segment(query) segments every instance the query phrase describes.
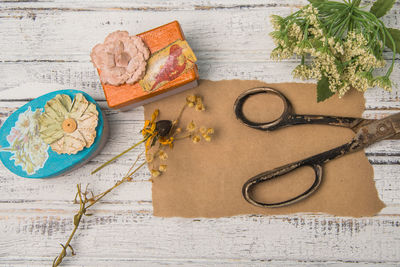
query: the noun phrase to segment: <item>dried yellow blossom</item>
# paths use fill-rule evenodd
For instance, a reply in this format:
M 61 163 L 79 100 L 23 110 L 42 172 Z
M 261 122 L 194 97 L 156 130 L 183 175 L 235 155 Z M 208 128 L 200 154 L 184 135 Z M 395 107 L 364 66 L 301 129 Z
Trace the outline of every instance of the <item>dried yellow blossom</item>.
M 161 175 L 159 174 L 161 174 L 159 170 L 152 169 L 150 172 L 151 172 L 152 177 L 157 177 Z
M 148 151 L 152 145 L 153 143 L 153 141 L 157 134 L 156 129 L 156 124 L 155 120 L 157 119 L 159 112 L 159 110 L 157 109 L 153 112 L 151 120 L 146 120 L 143 128 L 141 132 L 142 132 L 143 137 L 147 139 L 146 143 L 145 144 L 146 151 Z
M 151 122 L 154 122 L 156 118 L 157 118 L 159 114 L 159 110 L 157 108 L 153 113 L 152 115 Z
M 154 155 L 149 153 L 146 153 L 146 161 L 149 163 L 153 162 L 154 158 Z
M 211 140 L 211 136 L 214 132 L 214 129 L 212 128 L 208 128 L 208 129 L 204 127 L 201 127 L 199 131 L 204 139 L 208 142 L 212 141 Z
M 189 97 L 188 95 L 186 99 L 187 101 L 188 102 L 195 102 L 196 100 L 196 96 L 194 95 L 189 95 Z
M 156 128 L 156 124 L 154 123 L 152 123 L 150 130 L 152 132 L 154 132 Z
M 161 145 L 168 145 L 172 148 L 173 147 L 174 137 L 171 137 L 167 139 L 163 138 L 159 138 L 158 140 Z
M 161 172 L 165 172 L 167 169 L 167 165 L 160 165 L 159 168 L 160 173 Z
M 206 134 L 207 132 L 207 128 L 203 127 L 201 127 L 200 126 L 199 131 L 201 134 Z
M 146 151 L 150 149 L 151 147 L 151 145 L 153 141 L 155 134 L 152 134 L 147 140 L 145 145 Z
M 194 95 L 190 95 L 186 97 L 186 102 L 189 107 L 193 107 L 195 104 L 196 100 L 196 96 Z
M 204 111 L 205 109 L 204 104 L 203 106 L 202 98 L 200 96 L 190 95 L 186 98 L 186 102 L 189 107 L 195 107 L 196 110 L 200 111 Z
M 201 138 L 199 135 L 196 135 L 192 137 L 193 144 L 194 143 L 196 143 L 200 142 Z
M 203 104 L 196 104 L 195 109 L 198 111 L 204 111 L 205 109 L 205 108 Z
M 158 155 L 160 160 L 164 160 L 164 161 L 168 159 L 168 154 L 163 150 L 159 150 Z
M 192 121 L 187 125 L 187 128 L 186 126 L 187 131 L 191 132 L 195 131 L 196 127 L 195 123 Z
M 202 98 L 200 97 L 196 97 L 196 100 L 195 109 L 199 111 L 204 111 L 205 109 L 204 104 L 203 106 Z

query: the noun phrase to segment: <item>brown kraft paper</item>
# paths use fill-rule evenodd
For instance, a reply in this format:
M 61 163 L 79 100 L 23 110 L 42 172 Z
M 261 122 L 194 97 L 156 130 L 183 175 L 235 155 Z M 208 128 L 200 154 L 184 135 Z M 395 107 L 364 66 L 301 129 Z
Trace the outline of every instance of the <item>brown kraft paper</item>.
M 184 128 L 192 120 L 199 126 L 213 127 L 215 131 L 212 141 L 194 144 L 190 139 L 176 141 L 173 150 L 165 149 L 168 154 L 167 172 L 155 178 L 152 188 L 154 215 L 164 217 L 221 217 L 245 214 L 260 214 L 325 213 L 333 215 L 358 217 L 376 215 L 384 206 L 383 202 L 379 199 L 373 178 L 373 169 L 363 151 L 349 154 L 331 161 L 323 165 L 323 176 L 321 185 L 310 197 L 289 206 L 277 208 L 262 208 L 251 205 L 242 196 L 242 186 L 250 178 L 262 172 L 332 149 L 349 141 L 354 135 L 351 129 L 322 125 L 303 125 L 288 127 L 269 132 L 249 128 L 238 121 L 233 113 L 233 105 L 239 94 L 248 89 L 260 86 L 268 86 L 280 91 L 288 98 L 297 114 L 309 114 L 360 117 L 364 109 L 364 98 L 362 94 L 353 90 L 341 99 L 335 96 L 321 103 L 316 103 L 316 89 L 314 84 L 303 84 L 291 83 L 269 84 L 258 81 L 228 80 L 215 82 L 201 79 L 199 87 L 145 106 L 145 118 L 149 119 L 154 109 L 160 109 L 160 119 L 175 119 L 185 101 L 186 95 L 193 94 L 202 96 L 207 111 L 200 112 L 189 108 L 184 112 L 180 125 Z M 257 200 L 275 202 L 284 200 L 302 192 L 312 184 L 314 175 L 311 167 L 304 167 L 280 179 L 259 185 L 254 191 L 254 195 Z M 251 119 L 261 121 L 278 117 L 283 108 L 281 100 L 271 95 L 264 94 L 250 98 L 244 106 L 244 112 Z

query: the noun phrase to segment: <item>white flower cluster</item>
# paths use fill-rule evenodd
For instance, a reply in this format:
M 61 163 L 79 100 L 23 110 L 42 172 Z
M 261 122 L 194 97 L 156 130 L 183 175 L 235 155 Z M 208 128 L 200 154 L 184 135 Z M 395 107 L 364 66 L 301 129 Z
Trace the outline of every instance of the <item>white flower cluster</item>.
M 34 174 L 38 170 L 43 167 L 49 156 L 48 151 L 49 146 L 39 137 L 39 130 L 38 119 L 41 113 L 42 113 L 39 108 L 32 112 L 30 106 L 25 112 L 20 114 L 14 128 L 12 128 L 10 134 L 7 136 L 7 140 L 11 147 L 1 149 L 7 151 L 13 154 L 10 159 L 15 161 L 15 166 L 21 166 L 26 173 L 30 175 Z
M 295 55 L 302 58 L 302 62 L 293 71 L 293 76 L 302 79 L 315 79 L 319 80 L 323 77 L 327 78 L 329 82 L 329 89 L 341 97 L 351 88 L 355 88 L 359 91 L 364 91 L 371 87 L 378 86 L 386 90 L 391 90 L 391 84 L 390 79 L 386 76 L 373 78 L 372 71 L 377 68 L 381 68 L 385 66 L 386 61 L 382 59 L 378 59 L 373 53 L 372 49 L 368 47 L 368 40 L 360 33 L 353 31 L 348 32 L 346 38 L 342 40 L 328 35 L 326 30 L 322 25 L 318 18 L 318 10 L 310 4 L 299 11 L 297 16 L 291 16 L 284 18 L 277 16 L 272 16 L 271 21 L 275 31 L 270 34 L 274 40 L 277 47 L 271 52 L 271 58 L 277 60 L 288 59 Z

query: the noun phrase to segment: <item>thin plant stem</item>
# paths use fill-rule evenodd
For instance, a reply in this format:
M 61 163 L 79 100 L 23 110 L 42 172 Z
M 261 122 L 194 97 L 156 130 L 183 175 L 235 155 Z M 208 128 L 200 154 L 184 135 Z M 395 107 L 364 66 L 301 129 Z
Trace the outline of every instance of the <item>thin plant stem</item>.
M 94 201 L 87 206 L 86 209 L 90 208 L 92 206 L 96 203 L 113 190 L 120 185 L 125 182 L 129 180 L 131 175 L 132 175 L 146 164 L 147 163 L 146 161 L 141 164 L 133 171 L 128 175 L 123 178 L 123 179 L 119 181 L 112 187 L 100 194 L 98 196 L 95 201 Z
M 128 171 L 125 176 L 128 177 L 129 177 L 129 173 L 130 173 L 137 163 L 139 159 L 140 159 L 144 152 L 143 150 L 137 157 L 136 159 Z
M 97 168 L 93 171 L 90 173 L 93 174 L 97 172 L 114 161 L 118 158 L 122 156 L 128 152 L 135 148 L 139 145 L 145 142 L 151 136 L 147 136 L 147 137 L 143 139 L 139 142 L 129 148 L 117 155 L 112 158 Z
M 93 197 L 93 199 L 98 200 L 99 200 L 99 198 L 104 196 L 107 191 L 109 191 L 109 192 L 113 190 L 112 189 L 116 187 L 115 185 L 119 186 L 118 185 L 124 182 L 129 179 L 129 178 L 136 170 L 135 171 L 131 173 L 132 168 L 133 169 L 140 158 L 142 156 L 143 152 L 141 152 L 137 157 L 135 161 L 129 169 L 128 171 L 122 180 L 118 181 L 111 190 L 108 190 Z M 89 205 L 88 207 L 92 206 L 93 205 Z
M 192 135 L 190 132 L 189 134 L 182 136 L 176 137 L 175 139 L 176 141 L 181 140 L 188 138 Z
M 85 207 L 86 202 L 83 201 L 81 193 L 81 187 L 79 183 L 77 186 L 77 195 L 79 196 L 80 202 L 80 208 L 78 212 L 74 217 L 74 228 L 71 233 L 65 245 L 61 245 L 63 248 L 59 255 L 54 259 L 53 264 L 52 266 L 55 267 L 59 265 L 62 261 L 65 256 L 66 256 L 68 246 L 73 252 L 71 244 L 70 243 L 77 230 L 82 217 L 85 212 L 86 208 Z
M 175 121 L 176 121 L 177 124 L 181 118 L 184 111 L 187 106 L 187 104 L 185 104 L 181 109 Z
M 61 244 L 62 248 L 63 247 L 60 253 L 54 260 L 52 266 L 55 267 L 60 265 L 63 259 L 67 254 L 67 249 L 70 248 L 74 256 L 75 252 L 70 244 L 77 230 L 84 214 L 87 216 L 91 215 L 86 213 L 88 209 L 98 202 L 109 193 L 116 188 L 122 184 L 127 181 L 131 181 L 131 177 L 135 173 L 147 163 L 146 161 L 141 164 L 135 169 L 132 171 L 133 168 L 136 164 L 141 156 L 142 156 L 143 152 L 138 155 L 135 161 L 130 168 L 126 176 L 115 184 L 115 185 L 102 193 L 89 199 L 86 198 L 87 193 L 87 189 L 82 194 L 81 186 L 79 183 L 77 186 L 77 193 L 75 199 L 78 195 L 79 199 L 79 203 L 80 207 L 78 212 L 74 216 L 74 227 L 68 239 L 65 244 L 66 245 Z
M 126 177 L 128 177 L 132 176 L 135 172 L 136 174 L 136 170 L 137 171 L 144 166 L 147 162 L 146 161 L 141 164 L 133 171 Z

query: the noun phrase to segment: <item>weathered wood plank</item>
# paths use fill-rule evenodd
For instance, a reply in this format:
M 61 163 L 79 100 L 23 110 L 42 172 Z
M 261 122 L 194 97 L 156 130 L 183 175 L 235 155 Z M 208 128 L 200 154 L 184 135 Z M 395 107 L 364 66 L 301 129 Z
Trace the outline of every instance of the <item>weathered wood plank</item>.
M 97 76 L 89 61 L 89 53 L 94 44 L 102 40 L 105 34 L 117 29 L 127 29 L 132 32 L 142 32 L 145 24 L 147 29 L 172 20 L 169 12 L 158 12 L 156 17 L 150 8 L 164 7 L 160 10 L 175 10 L 173 19 L 179 19 L 189 41 L 199 57 L 200 74 L 202 78 L 217 80 L 234 78 L 247 79 L 258 79 L 270 82 L 291 81 L 290 72 L 296 64 L 292 61 L 277 63 L 271 62 L 268 57 L 273 45 L 268 35 L 271 29 L 268 19 L 271 14 L 289 14 L 297 5 L 305 4 L 306 0 L 295 4 L 289 0 L 276 3 L 226 1 L 210 5 L 208 1 L 186 3 L 177 5 L 175 1 L 160 1 L 120 2 L 116 4 L 104 2 L 87 2 L 80 4 L 74 1 L 25 3 L 7 3 L 0 11 L 7 15 L 2 21 L 4 33 L 0 45 L 3 52 L 0 56 L 0 60 L 9 64 L 1 65 L 0 77 L 4 82 L 0 88 L 1 90 L 31 83 L 58 83 L 64 86 L 87 89 L 98 99 L 103 98 Z M 374 105 L 379 100 L 379 108 L 398 108 L 398 90 L 390 94 L 377 90 L 367 94 L 367 105 Z M 398 4 L 385 19 L 392 26 L 399 25 Z M 395 82 L 400 81 L 399 68 L 397 63 L 393 77 Z M 86 11 L 89 6 L 98 7 L 95 11 Z M 36 9 L 34 15 L 27 6 Z M 83 8 L 68 9 L 79 5 Z M 19 44 L 14 47 L 9 44 Z M 277 68 L 282 70 L 277 73 Z M 21 18 L 16 14 L 22 14 Z
M 313 266 L 340 267 L 354 267 L 358 266 L 381 267 L 383 263 L 351 261 L 307 261 L 273 260 L 250 260 L 242 259 L 220 260 L 200 259 L 196 258 L 176 259 L 166 258 L 162 259 L 130 258 L 116 258 L 112 259 L 106 258 L 96 258 L 96 266 L 117 266 L 121 267 L 142 266 L 150 267 L 159 266 L 196 266 L 200 267 L 205 266 L 235 266 L 239 267 L 246 266 L 263 266 L 267 265 L 271 267 Z M 53 260 L 50 258 L 40 258 L 38 257 L 20 258 L 6 257 L 2 262 L 7 265 L 14 267 L 25 266 L 28 261 L 30 267 L 41 267 L 48 264 Z M 64 265 L 71 267 L 93 266 L 94 261 L 93 258 L 78 258 L 76 257 L 65 261 Z M 383 266 L 392 267 L 399 266 L 397 262 L 391 262 L 385 261 Z
M 0 79 L 3 81 L 0 87 L 0 101 L 10 101 L 32 99 L 42 94 L 56 90 L 70 88 L 83 90 L 88 93 L 97 100 L 104 100 L 104 95 L 97 75 L 91 63 L 72 62 L 14 62 L 12 63 L 0 63 Z M 296 65 L 294 62 L 273 62 L 269 61 L 261 62 L 235 62 L 225 58 L 226 60 L 219 59 L 202 61 L 198 61 L 200 77 L 204 79 L 218 80 L 229 79 L 257 79 L 270 83 L 299 81 L 301 80 L 294 80 L 291 76 L 291 72 Z M 386 92 L 379 88 L 375 88 L 365 92 L 366 104 L 366 109 L 400 109 L 400 103 L 399 98 L 400 92 L 400 88 L 394 88 L 392 93 Z M 395 68 L 393 75 L 393 79 L 395 83 L 400 83 L 400 66 L 397 62 Z
M 0 203 L 26 202 L 27 203 L 44 201 L 47 203 L 61 201 L 61 202 L 70 201 L 74 198 L 76 190 L 76 184 L 80 183 L 84 185 L 89 183 L 89 188 L 98 193 L 105 191 L 124 175 L 129 166 L 126 162 L 122 163 L 115 163 L 112 167 L 92 176 L 88 175 L 94 166 L 98 166 L 98 164 L 88 164 L 80 169 L 58 178 L 43 180 L 23 179 L 12 174 L 2 166 L 0 169 L 0 188 L 2 193 L 0 197 Z M 385 162 L 382 164 L 374 164 L 375 182 L 380 197 L 390 209 L 390 214 L 400 214 L 400 193 L 399 195 L 400 182 L 398 176 L 400 169 L 398 162 L 392 165 Z M 144 168 L 133 177 L 139 182 L 130 183 L 122 186 L 107 196 L 104 201 L 108 203 L 116 203 L 125 202 L 130 203 L 144 201 L 151 202 L 151 183 L 145 180 L 151 177 L 147 169 Z M 379 163 L 380 158 L 375 160 Z
M 79 11 L 80 9 L 87 8 L 87 9 L 94 8 L 100 9 L 105 8 L 110 8 L 140 10 L 144 12 L 152 12 L 182 10 L 204 10 L 239 9 L 257 9 L 283 7 L 288 7 L 297 8 L 304 5 L 307 5 L 309 2 L 305 0 L 301 0 L 294 2 L 290 0 L 273 1 L 253 0 L 221 0 L 217 1 L 199 0 L 178 1 L 172 0 L 140 0 L 136 1 L 122 0 L 112 2 L 103 0 L 97 1 L 56 0 L 46 1 L 48 0 L 25 0 L 21 1 L 15 0 L 1 0 L 0 3 L 3 3 L 3 8 L 17 9 L 17 10 L 21 9 L 25 10 L 30 9 L 57 9 L 68 8 Z M 363 0 L 361 4 L 370 4 L 371 0 Z M 399 4 L 395 2 L 394 9 L 398 8 Z
M 308 2 L 304 0 L 294 2 L 290 0 L 282 0 L 278 2 L 258 0 L 221 0 L 217 1 L 197 0 L 182 1 L 166 0 L 140 0 L 136 1 L 122 0 L 110 2 L 111 1 L 78 1 L 74 0 L 60 1 L 29 0 L 19 1 L 1 0 L 3 8 L 17 8 L 19 9 L 40 8 L 107 8 L 118 7 L 122 9 L 125 8 L 138 9 L 151 12 L 158 11 L 182 9 L 192 10 L 201 9 L 209 10 L 212 9 L 228 9 L 265 8 L 281 6 L 293 6 L 306 5 Z M 156 9 L 159 7 L 164 9 Z
M 273 48 L 272 40 L 267 36 L 271 29 L 268 19 L 272 13 L 287 14 L 294 9 L 293 2 L 287 1 L 263 4 L 258 2 L 252 6 L 245 3 L 241 5 L 236 1 L 227 1 L 210 7 L 208 2 L 196 3 L 204 8 L 184 9 L 196 4 L 173 5 L 174 1 L 164 3 L 159 2 L 143 1 L 135 4 L 124 2 L 119 4 L 146 8 L 138 10 L 134 8 L 111 8 L 109 3 L 99 2 L 100 7 L 94 11 L 59 9 L 41 5 L 60 6 L 75 6 L 76 2 L 65 2 L 57 3 L 28 3 L 29 6 L 38 5 L 33 17 L 32 12 L 24 7 L 6 7 L 0 11 L 6 13 L 8 17 L 2 20 L 5 38 L 0 39 L 0 47 L 3 52 L 0 56 L 1 66 L 0 77 L 3 81 L 0 91 L 9 88 L 40 83 L 57 83 L 66 87 L 81 88 L 87 90 L 98 99 L 104 100 L 95 70 L 89 62 L 89 53 L 94 44 L 102 40 L 107 33 L 117 29 L 127 29 L 132 32 L 137 32 L 153 27 L 172 20 L 169 12 L 158 12 L 156 17 L 152 12 L 143 12 L 149 6 L 162 6 L 171 10 L 178 9 L 173 19 L 179 19 L 188 39 L 199 58 L 200 74 L 202 78 L 215 80 L 236 78 L 245 79 L 258 79 L 270 82 L 291 81 L 290 73 L 296 64 L 293 60 L 281 63 L 271 62 L 268 55 Z M 398 89 L 391 94 L 376 90 L 367 93 L 367 106 L 372 105 L 381 108 L 398 108 Z M 400 24 L 398 15 L 400 5 L 396 5 L 385 20 L 392 26 Z M 400 81 L 400 69 L 396 63 L 393 81 Z M 92 1 L 81 5 L 96 6 Z M 10 47 L 11 42 L 19 45 Z M 8 94 L 0 97 L 7 99 Z M 17 13 L 23 16 L 18 17 Z
M 216 219 L 207 219 L 155 218 L 149 213 L 136 210 L 126 210 L 125 212 L 94 215 L 83 219 L 77 237 L 73 242 L 74 247 L 78 252 L 76 259 L 66 259 L 73 263 L 98 258 L 111 260 L 115 259 L 140 260 L 164 259 L 168 260 L 185 259 L 228 262 L 234 260 L 256 261 L 254 262 L 283 260 L 320 262 L 329 261 L 356 261 L 365 263 L 398 262 L 400 257 L 398 248 L 400 244 L 398 237 L 400 229 L 395 217 L 380 217 L 360 219 L 330 217 L 326 216 L 295 215 L 288 218 L 284 216 L 244 216 Z M 3 236 L 0 242 L 1 251 L 6 260 L 16 253 L 15 249 L 26 259 L 38 257 L 49 260 L 60 251 L 54 244 L 64 240 L 73 227 L 72 220 L 73 211 L 56 211 L 27 213 L 22 216 L 18 214 L 0 214 L 0 228 Z M 31 242 L 35 242 L 35 246 L 30 246 Z
M 172 5 L 167 2 L 155 1 L 125 2 L 132 7 L 124 9 L 124 4 L 120 3 L 115 5 L 111 2 L 102 10 L 101 6 L 105 2 L 85 2 L 80 5 L 99 7 L 92 11 L 88 8 L 79 8 L 79 3 L 74 2 L 40 3 L 26 3 L 34 9 L 25 7 L 19 3 L 7 8 L 8 3 L 0 9 L 2 17 L 3 31 L 7 33 L 0 41 L 0 46 L 3 52 L 0 56 L 2 61 L 25 60 L 76 60 L 76 57 L 88 55 L 91 48 L 97 43 L 104 39 L 106 34 L 117 29 L 125 29 L 134 34 L 176 19 L 180 21 L 186 37 L 195 51 L 217 51 L 229 53 L 233 51 L 263 51 L 270 52 L 274 46 L 268 35 L 272 30 L 269 20 L 270 15 L 275 14 L 286 15 L 293 11 L 295 7 L 308 2 L 304 1 L 295 4 L 291 1 L 283 1 L 278 4 L 269 2 L 250 5 L 228 0 L 226 4 L 207 5 L 196 1 L 186 4 Z M 384 19 L 391 27 L 399 24 L 398 14 L 400 5 L 396 5 Z M 174 11 L 173 18 L 169 12 L 157 12 L 156 17 L 151 10 L 152 6 L 158 8 Z M 56 6 L 54 8 L 42 6 L 44 5 Z M 9 46 L 11 42 L 19 46 Z M 71 6 L 63 10 L 63 6 Z M 197 9 L 198 5 L 205 7 Z

